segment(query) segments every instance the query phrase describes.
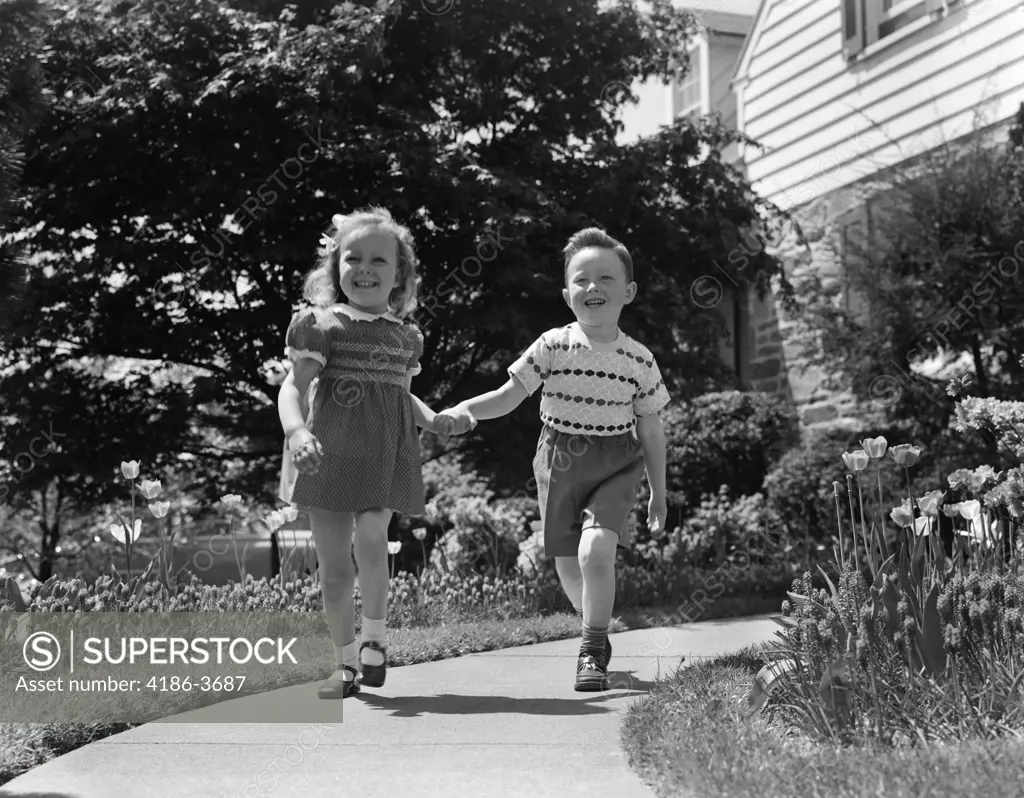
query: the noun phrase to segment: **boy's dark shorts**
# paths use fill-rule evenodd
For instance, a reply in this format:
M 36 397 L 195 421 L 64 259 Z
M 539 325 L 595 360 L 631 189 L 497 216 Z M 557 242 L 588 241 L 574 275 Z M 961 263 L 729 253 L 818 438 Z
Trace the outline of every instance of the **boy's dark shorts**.
M 609 436 L 587 436 L 562 432 L 545 425 L 539 439 L 533 464 L 544 539 L 544 556 L 549 557 L 577 556 L 584 524 L 609 529 L 619 534 L 619 547 L 628 548 L 631 542 L 626 533 L 629 516 L 635 505 L 638 490 L 645 475 L 645 463 L 641 443 L 630 432 Z

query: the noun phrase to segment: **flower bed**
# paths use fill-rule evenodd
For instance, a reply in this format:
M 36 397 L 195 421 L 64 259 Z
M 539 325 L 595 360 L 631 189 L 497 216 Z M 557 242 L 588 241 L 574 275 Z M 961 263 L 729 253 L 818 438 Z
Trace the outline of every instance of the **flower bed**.
M 888 514 L 898 529 L 893 537 L 884 535 L 878 527 L 851 522 L 848 549 L 844 550 L 841 535 L 835 582 L 828 578 L 828 591 L 814 588 L 809 571 L 796 581 L 783 609 L 786 627 L 771 655 L 781 661 L 766 670 L 754 698 L 785 721 L 799 726 L 813 738 L 899 746 L 923 743 L 997 738 L 1024 733 L 1024 582 L 1021 545 L 1020 468 L 998 472 L 988 465 L 948 475 L 949 489 L 962 500 L 948 504 L 945 490 L 914 496 L 911 472 L 921 453 L 917 447 L 902 445 L 890 449 L 891 460 L 906 473 L 907 497 Z M 960 430 L 993 433 L 997 449 L 1020 457 L 1015 408 L 1007 407 L 1002 415 L 974 411 L 959 405 L 957 417 Z M 863 442 L 865 451 L 844 455 L 848 466 L 858 474 L 866 469 L 869 458 L 881 462 L 888 444 L 882 439 Z M 940 537 L 940 518 L 948 519 L 951 529 L 948 545 Z
M 792 584 L 776 644 L 681 670 L 631 711 L 623 735 L 630 761 L 663 796 L 695 789 L 707 796 L 786 795 L 918 795 L 1017 794 L 1024 771 L 1019 749 L 1024 733 L 1024 575 L 1021 534 L 1024 439 L 1020 433 L 1023 404 L 968 399 L 957 406 L 956 429 L 992 440 L 995 456 L 1011 460 L 1008 468 L 955 469 L 945 477 L 949 489 L 915 492 L 913 472 L 923 450 L 907 444 L 890 447 L 884 437 L 862 440 L 862 449 L 842 454 L 848 470 L 847 484 L 833 483 L 836 524 L 831 567 L 806 571 Z M 893 464 L 907 491 L 897 507 L 886 501 L 881 485 L 896 482 L 882 471 Z

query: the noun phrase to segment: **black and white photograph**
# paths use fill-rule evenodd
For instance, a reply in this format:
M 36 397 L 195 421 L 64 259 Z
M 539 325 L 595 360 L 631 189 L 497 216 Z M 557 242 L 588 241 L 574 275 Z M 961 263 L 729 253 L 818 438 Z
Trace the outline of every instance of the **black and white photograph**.
M 967 798 L 1024 794 L 1024 0 L 0 0 L 0 798 L 368 798 L 374 795 L 549 798 Z

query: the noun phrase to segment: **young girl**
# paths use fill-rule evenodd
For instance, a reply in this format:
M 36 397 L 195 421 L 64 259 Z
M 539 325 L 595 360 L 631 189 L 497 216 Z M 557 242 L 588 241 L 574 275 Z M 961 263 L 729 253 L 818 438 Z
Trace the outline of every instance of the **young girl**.
M 335 649 L 337 668 L 319 690 L 320 698 L 343 698 L 358 692 L 360 684 L 381 687 L 386 679 L 386 624 L 388 589 L 387 534 L 392 513 L 421 515 L 425 508 L 417 425 L 444 436 L 469 430 L 469 416 L 442 419 L 435 423 L 435 413 L 409 391 L 412 378 L 419 372 L 424 339 L 416 327 L 402 319 L 414 308 L 418 281 L 412 234 L 384 209 L 375 208 L 346 216 L 334 215 L 332 230 L 321 239 L 319 266 L 306 277 L 304 296 L 314 307 L 295 313 L 286 332 L 286 351 L 294 366 L 281 388 L 278 408 L 286 439 L 281 498 L 309 515 L 318 562 L 326 618 Z M 355 636 L 353 542 L 363 604 L 362 643 L 358 648 Z

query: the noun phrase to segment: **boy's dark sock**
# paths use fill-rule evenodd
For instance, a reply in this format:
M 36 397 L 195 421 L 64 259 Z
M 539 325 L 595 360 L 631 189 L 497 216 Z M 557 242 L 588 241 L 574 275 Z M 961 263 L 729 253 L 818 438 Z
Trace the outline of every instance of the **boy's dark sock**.
M 607 638 L 608 627 L 601 627 L 589 626 L 583 623 L 583 638 L 581 646 L 581 654 L 585 652 L 604 657 Z

